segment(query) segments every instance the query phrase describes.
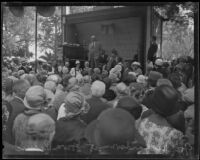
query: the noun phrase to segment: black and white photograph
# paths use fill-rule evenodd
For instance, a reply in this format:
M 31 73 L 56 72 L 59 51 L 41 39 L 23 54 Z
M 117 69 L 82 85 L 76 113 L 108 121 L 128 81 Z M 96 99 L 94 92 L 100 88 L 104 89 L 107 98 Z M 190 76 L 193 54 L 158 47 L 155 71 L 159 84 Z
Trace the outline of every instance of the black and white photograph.
M 180 159 L 195 160 L 199 159 L 200 142 L 199 133 L 199 106 L 200 102 L 199 85 L 199 2 L 136 2 L 122 3 L 104 2 L 100 3 L 96 2 L 79 3 L 65 2 L 1 2 L 1 49 L 2 113 L 2 159 L 65 159 L 70 158 L 75 159 L 79 158 L 86 159 L 149 159 Z

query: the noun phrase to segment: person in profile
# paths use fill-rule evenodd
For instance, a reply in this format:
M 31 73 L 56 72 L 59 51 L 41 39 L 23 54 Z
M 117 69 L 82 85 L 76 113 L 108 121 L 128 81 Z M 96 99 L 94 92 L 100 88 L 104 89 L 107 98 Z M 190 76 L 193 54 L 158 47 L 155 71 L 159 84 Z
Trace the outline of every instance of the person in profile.
M 97 67 L 97 59 L 100 53 L 102 46 L 101 48 L 101 43 L 97 41 L 95 36 L 93 34 L 91 37 L 91 43 L 89 45 L 89 49 L 88 60 L 91 66 L 91 68 L 93 68 Z
M 153 35 L 152 40 L 150 47 L 148 51 L 148 57 L 147 58 L 148 62 L 153 62 L 154 63 L 156 59 L 156 55 L 158 48 L 158 46 L 156 42 L 156 36 L 154 36 Z

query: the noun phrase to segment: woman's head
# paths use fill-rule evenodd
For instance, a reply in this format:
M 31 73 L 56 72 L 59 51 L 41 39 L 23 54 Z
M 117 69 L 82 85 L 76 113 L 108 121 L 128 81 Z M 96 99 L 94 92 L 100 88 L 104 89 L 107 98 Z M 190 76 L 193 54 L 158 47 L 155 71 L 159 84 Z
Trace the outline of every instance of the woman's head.
M 64 101 L 65 103 L 66 118 L 72 118 L 88 112 L 90 108 L 89 104 L 86 102 L 84 97 L 81 93 L 74 91 L 73 92 L 69 92 L 66 97 Z
M 92 95 L 96 97 L 102 97 L 103 96 L 105 92 L 106 86 L 102 81 L 97 81 L 99 80 L 93 82 L 91 87 Z
M 33 86 L 28 89 L 25 95 L 24 102 L 25 107 L 30 110 L 40 110 L 48 106 L 48 104 L 46 100 L 46 94 L 45 89 L 41 86 L 36 86 L 38 85 L 34 86 Z
M 142 108 L 136 99 L 130 96 L 126 96 L 122 98 L 118 101 L 117 108 L 121 108 L 126 110 L 133 115 L 133 116 L 136 120 L 140 117 L 142 112 Z
M 23 99 L 24 99 L 25 95 L 27 91 L 31 86 L 29 82 L 27 80 L 21 79 L 19 81 L 18 79 L 15 83 L 14 81 L 13 90 L 14 94 L 19 97 Z
M 165 117 L 170 116 L 178 112 L 179 110 L 179 108 L 177 104 L 178 100 L 178 94 L 176 90 L 172 87 L 168 85 L 162 85 L 158 87 L 157 86 L 153 93 L 151 97 L 151 101 L 152 101 L 150 105 L 152 105 L 152 107 L 151 108 L 157 113 Z
M 25 147 L 29 148 L 34 147 L 34 145 L 39 148 L 44 150 L 45 151 L 49 149 L 50 149 L 51 143 L 55 134 L 55 121 L 48 115 L 43 113 L 39 113 L 30 117 L 27 123 L 26 130 L 27 136 L 28 134 L 27 141 L 28 142 L 30 143 L 25 146 Z

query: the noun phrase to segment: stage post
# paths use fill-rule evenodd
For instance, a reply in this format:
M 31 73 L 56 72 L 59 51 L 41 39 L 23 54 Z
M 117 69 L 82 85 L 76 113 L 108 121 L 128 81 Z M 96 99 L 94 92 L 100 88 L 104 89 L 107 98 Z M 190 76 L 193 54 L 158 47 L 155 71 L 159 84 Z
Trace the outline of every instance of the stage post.
M 35 71 L 37 74 L 37 7 L 35 7 Z

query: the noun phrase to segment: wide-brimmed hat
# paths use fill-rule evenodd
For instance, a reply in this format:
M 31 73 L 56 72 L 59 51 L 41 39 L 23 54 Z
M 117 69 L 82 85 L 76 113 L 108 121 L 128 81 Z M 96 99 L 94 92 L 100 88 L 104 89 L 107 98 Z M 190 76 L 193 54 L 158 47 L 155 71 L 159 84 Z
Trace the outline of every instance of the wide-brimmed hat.
M 97 120 L 92 121 L 87 127 L 85 133 L 85 137 L 88 139 L 89 143 L 93 144 L 100 147 L 104 146 L 113 145 L 126 145 L 128 141 L 129 142 L 137 140 L 140 144 L 145 145 L 144 139 L 140 136 L 138 132 L 135 128 L 135 120 L 133 116 L 128 112 L 125 110 L 118 108 L 111 108 L 104 111 L 98 116 Z
M 74 91 L 73 92 L 69 92 L 66 97 L 64 101 L 65 102 L 66 116 L 68 118 L 70 118 L 78 115 L 83 114 L 88 112 L 90 108 L 89 104 L 85 101 L 85 97 L 83 96 L 84 95 L 78 92 Z
M 45 106 L 46 94 L 44 88 L 41 86 L 33 86 L 31 87 L 30 87 L 27 91 L 25 95 L 24 102 L 25 107 L 29 109 L 38 110 L 42 109 L 41 108 L 41 106 L 45 107 L 44 104 Z
M 176 113 L 180 110 L 179 106 L 177 105 L 178 99 L 178 94 L 176 90 L 172 87 L 168 85 L 162 85 L 158 87 L 156 87 L 156 88 L 153 93 L 153 94 L 150 95 L 148 99 L 147 106 L 148 106 L 154 110 L 157 113 L 165 117 L 170 116 Z

